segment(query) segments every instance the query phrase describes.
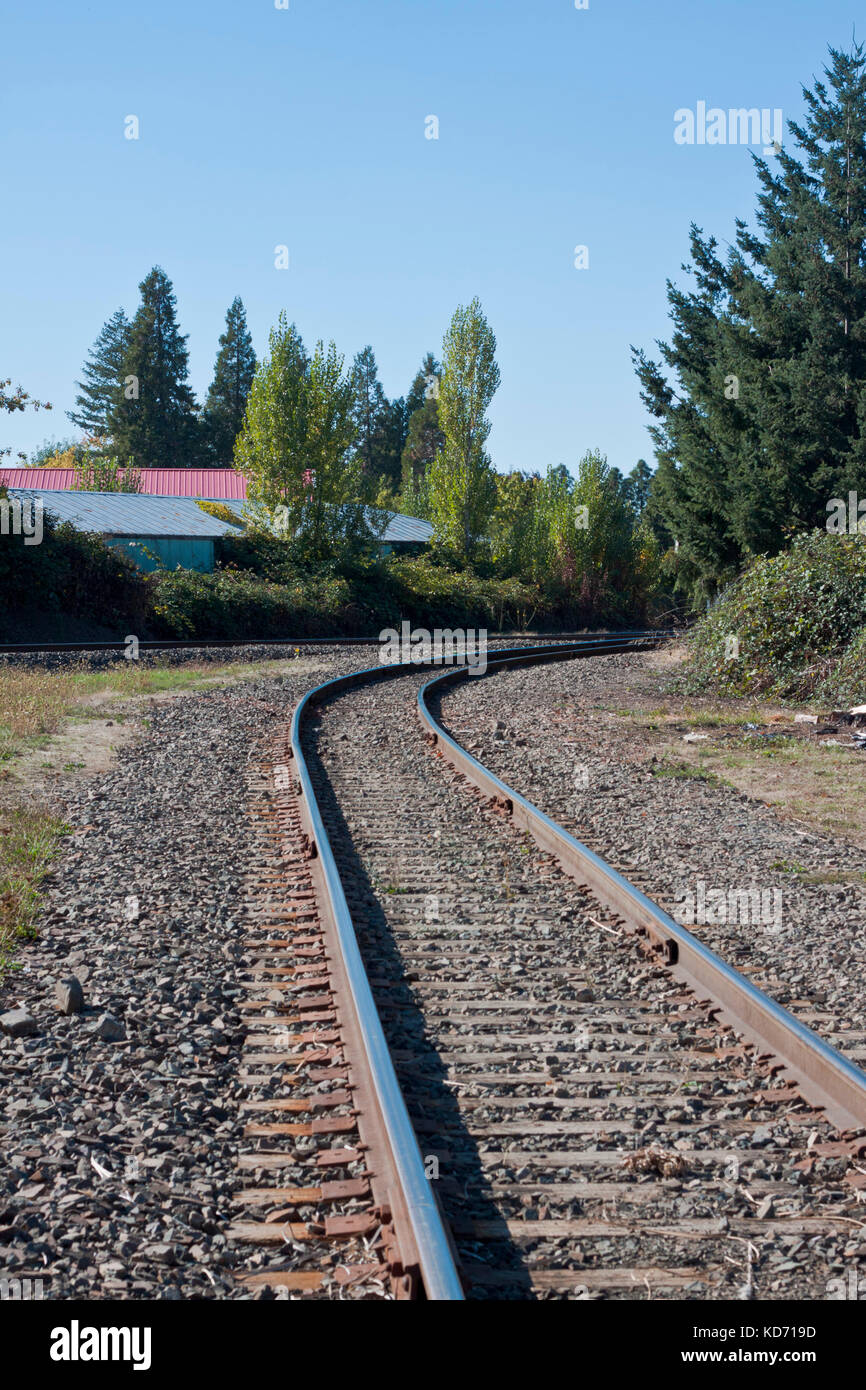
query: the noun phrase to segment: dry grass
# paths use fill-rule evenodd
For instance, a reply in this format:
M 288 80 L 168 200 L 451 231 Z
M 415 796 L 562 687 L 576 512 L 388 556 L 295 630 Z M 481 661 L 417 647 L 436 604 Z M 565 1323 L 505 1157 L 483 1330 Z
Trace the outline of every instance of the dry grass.
M 56 731 L 74 699 L 75 677 L 71 672 L 52 672 L 11 667 L 0 670 L 0 763 L 9 760 L 26 741 Z
M 39 777 L 34 774 L 35 749 L 58 751 L 66 759 L 79 729 L 84 740 L 93 741 L 93 723 L 82 725 L 76 721 L 92 719 L 95 703 L 111 709 L 140 697 L 178 693 L 281 673 L 294 663 L 275 661 L 236 664 L 190 663 L 178 666 L 141 665 L 123 662 L 104 671 L 94 671 L 83 665 L 50 670 L 12 665 L 0 666 L 0 978 L 9 969 L 16 942 L 34 936 L 39 909 L 39 886 L 59 849 L 65 826 L 46 804 Z M 63 767 L 70 771 L 85 765 L 78 760 Z
M 682 1155 L 653 1146 L 626 1154 L 621 1165 L 630 1173 L 637 1175 L 656 1175 L 666 1178 L 671 1178 L 679 1176 L 686 1171 L 686 1165 Z
M 866 754 L 844 744 L 848 734 L 844 729 L 836 735 L 841 746 L 808 737 L 808 727 L 794 722 L 797 711 L 828 715 L 827 707 L 766 701 L 759 698 L 683 698 L 679 693 L 661 691 L 655 681 L 653 690 L 630 689 L 628 707 L 622 707 L 622 690 L 610 708 L 617 732 L 631 745 L 636 763 L 656 759 L 652 771 L 659 777 L 693 777 L 711 785 L 726 784 L 772 807 L 779 816 L 835 839 L 866 849 L 866 799 L 862 794 Z M 667 672 L 671 663 L 654 654 L 647 663 L 650 670 Z M 697 742 L 685 742 L 684 735 L 691 730 L 707 736 Z
M 224 685 L 282 672 L 295 665 L 284 660 L 218 665 L 211 663 L 187 663 L 178 666 L 142 665 L 122 661 L 108 670 L 95 671 L 85 666 L 68 666 L 55 670 L 21 667 L 12 665 L 0 667 L 0 766 L 24 751 L 26 747 L 58 731 L 66 719 L 78 715 L 96 695 L 117 698 L 118 702 L 138 696 L 187 691 L 204 686 Z
M 34 935 L 39 906 L 39 885 L 57 851 L 59 839 L 65 828 L 48 810 L 22 805 L 0 806 L 0 977 L 8 968 L 11 954 L 17 941 Z

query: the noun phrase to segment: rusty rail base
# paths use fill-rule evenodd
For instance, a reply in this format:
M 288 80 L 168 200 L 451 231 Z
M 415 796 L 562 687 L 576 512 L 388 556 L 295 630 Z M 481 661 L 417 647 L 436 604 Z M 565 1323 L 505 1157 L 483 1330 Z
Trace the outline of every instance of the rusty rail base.
M 489 770 L 453 739 L 431 712 L 426 697 L 468 674 L 460 667 L 437 676 L 422 687 L 418 694 L 417 709 L 431 745 L 458 771 L 511 817 L 513 824 L 529 832 L 576 883 L 585 888 L 623 922 L 627 930 L 640 935 L 679 979 L 760 1052 L 779 1061 L 778 1072 L 794 1082 L 807 1102 L 820 1109 L 842 1131 L 866 1128 L 866 1074 L 716 955 L 607 863 Z M 551 649 L 523 649 L 520 653 L 489 655 L 488 671 L 555 658 Z M 572 655 L 591 655 L 592 651 L 578 651 Z

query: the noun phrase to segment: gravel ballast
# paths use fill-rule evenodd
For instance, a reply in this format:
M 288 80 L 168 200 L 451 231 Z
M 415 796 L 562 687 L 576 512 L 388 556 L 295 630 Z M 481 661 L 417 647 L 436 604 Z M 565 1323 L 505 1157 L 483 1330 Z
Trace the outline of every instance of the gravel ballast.
M 247 1092 L 237 1076 L 245 1030 L 239 1012 L 238 964 L 245 930 L 243 884 L 254 860 L 246 811 L 246 771 L 308 686 L 365 663 L 368 651 L 306 653 L 285 677 L 246 681 L 224 690 L 154 702 L 139 741 L 123 749 L 109 774 L 70 783 L 60 809 L 70 829 L 60 859 L 46 886 L 38 940 L 21 949 L 0 993 L 0 1011 L 9 1023 L 0 1029 L 0 1276 L 41 1278 L 48 1298 L 184 1298 L 250 1296 L 236 1288 L 232 1272 L 248 1257 L 226 1246 L 239 1129 L 238 1104 Z
M 706 943 L 779 1002 L 862 1065 L 866 1057 L 866 853 L 852 845 L 816 833 L 779 816 L 773 808 L 737 790 L 691 777 L 659 776 L 645 738 L 616 714 L 619 709 L 650 708 L 669 682 L 669 672 L 659 669 L 651 655 L 625 654 L 522 668 L 463 682 L 447 691 L 441 704 L 446 725 L 459 742 L 508 783 L 614 865 Z M 849 878 L 849 882 L 804 883 L 806 875 Z

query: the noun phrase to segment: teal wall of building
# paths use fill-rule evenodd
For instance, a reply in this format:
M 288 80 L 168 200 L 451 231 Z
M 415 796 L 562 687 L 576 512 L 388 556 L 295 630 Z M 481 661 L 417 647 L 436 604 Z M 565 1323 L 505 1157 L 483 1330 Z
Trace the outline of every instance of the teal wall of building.
M 106 543 L 123 553 L 142 571 L 152 572 L 162 567 L 173 571 L 176 567 L 202 572 L 212 572 L 214 568 L 214 539 L 200 538 L 147 537 L 138 539 L 109 537 L 105 536 Z

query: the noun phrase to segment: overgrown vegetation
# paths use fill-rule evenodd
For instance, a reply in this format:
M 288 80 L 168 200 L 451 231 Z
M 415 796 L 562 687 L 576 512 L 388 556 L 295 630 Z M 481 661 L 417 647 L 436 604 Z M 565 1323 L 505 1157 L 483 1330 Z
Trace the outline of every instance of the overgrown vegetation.
M 829 703 L 866 702 L 866 536 L 833 536 L 816 531 L 795 537 L 790 548 L 774 556 L 758 557 L 726 590 L 693 631 L 690 641 L 690 659 L 685 678 L 688 690 L 736 695 L 765 694 L 798 700 L 816 699 Z
M 108 627 L 124 627 L 125 631 L 140 632 L 146 628 L 150 597 L 147 582 L 125 557 L 104 544 L 99 537 L 78 531 L 69 523 L 57 523 L 46 513 L 42 520 L 43 536 L 40 544 L 27 544 L 25 535 L 5 534 L 0 545 L 0 591 L 3 595 L 3 609 L 0 613 L 0 638 L 3 632 L 3 616 L 13 617 L 17 605 L 40 608 L 58 613 L 58 634 L 62 631 L 61 614 L 96 620 Z M 6 490 L 0 487 L 0 502 L 6 500 Z

